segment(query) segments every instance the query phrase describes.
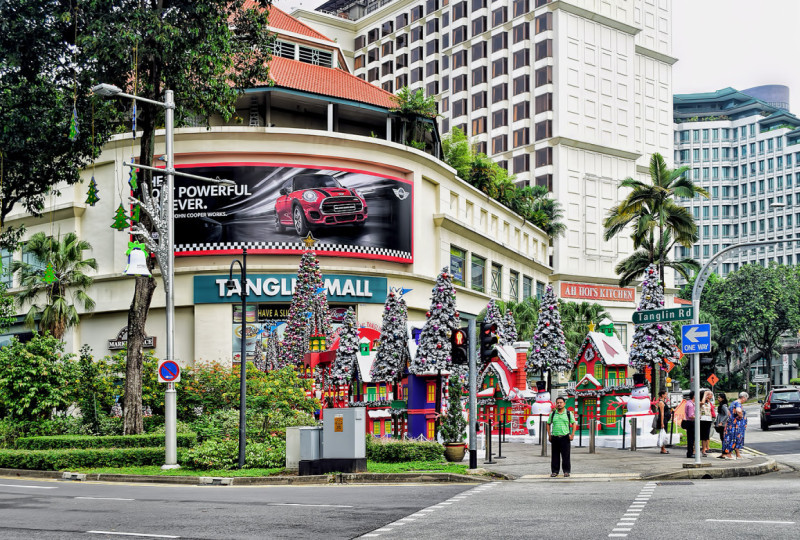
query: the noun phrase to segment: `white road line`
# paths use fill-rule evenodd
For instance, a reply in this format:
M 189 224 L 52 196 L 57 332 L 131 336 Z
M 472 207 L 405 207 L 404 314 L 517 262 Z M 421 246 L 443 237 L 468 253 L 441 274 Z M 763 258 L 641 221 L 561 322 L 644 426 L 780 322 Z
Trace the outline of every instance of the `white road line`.
M 315 504 L 293 503 L 267 503 L 267 506 L 287 506 L 310 507 L 322 507 L 345 508 L 353 508 L 353 506 L 346 505 L 324 504 Z
M 626 532 L 631 531 L 631 528 L 615 528 L 611 530 L 614 532 Z
M 82 496 L 78 496 L 74 498 L 76 499 L 91 500 L 101 500 L 124 501 L 135 501 L 135 499 L 129 498 L 124 498 L 102 497 L 96 497 Z
M 377 529 L 373 532 L 388 532 L 392 530 L 392 528 L 389 528 L 385 527 L 383 528 Z
M 130 536 L 140 537 L 163 538 L 171 538 L 173 539 L 180 538 L 180 536 L 170 535 L 148 534 L 146 533 L 129 533 L 125 532 L 103 531 L 86 531 L 87 533 L 92 534 L 102 534 L 109 535 Z
M 770 524 L 794 524 L 797 522 L 791 521 L 779 521 L 757 520 L 747 520 L 725 519 L 706 519 L 707 522 L 719 522 L 742 523 Z
M 0 486 L 5 487 L 25 488 L 30 489 L 58 489 L 58 486 L 45 486 L 27 485 L 5 484 L 0 484 Z
M 611 533 L 613 534 L 609 534 L 608 537 L 625 537 L 629 536 L 627 534 L 619 533 Z

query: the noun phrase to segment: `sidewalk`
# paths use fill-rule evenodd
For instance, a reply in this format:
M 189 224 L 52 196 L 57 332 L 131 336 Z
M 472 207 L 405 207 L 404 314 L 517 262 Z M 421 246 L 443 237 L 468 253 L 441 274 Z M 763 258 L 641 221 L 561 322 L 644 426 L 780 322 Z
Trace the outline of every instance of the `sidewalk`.
M 567 480 L 600 481 L 646 479 L 685 479 L 718 478 L 764 474 L 777 468 L 776 462 L 768 456 L 744 455 L 742 460 L 718 460 L 719 453 L 710 453 L 708 458 L 701 458 L 702 463 L 709 466 L 698 468 L 684 468 L 684 464 L 693 464 L 695 460 L 685 458 L 685 447 L 673 447 L 668 455 L 661 455 L 658 448 L 646 448 L 635 451 L 598 447 L 595 454 L 590 454 L 587 447 L 573 447 L 571 451 L 571 477 Z M 495 464 L 485 465 L 484 453 L 479 453 L 478 466 L 512 479 L 532 481 L 543 479 L 550 481 L 550 469 L 551 449 L 548 444 L 548 457 L 541 456 L 541 445 L 510 443 L 502 444 L 503 459 L 494 458 Z M 492 449 L 496 451 L 496 437 Z M 559 474 L 558 481 L 563 481 L 563 477 Z

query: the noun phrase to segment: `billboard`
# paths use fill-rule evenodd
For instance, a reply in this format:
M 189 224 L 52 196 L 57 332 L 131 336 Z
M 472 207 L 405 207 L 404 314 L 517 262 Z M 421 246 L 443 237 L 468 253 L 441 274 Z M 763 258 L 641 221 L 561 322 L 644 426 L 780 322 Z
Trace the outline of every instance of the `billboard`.
M 236 186 L 214 184 L 175 176 L 175 255 L 179 256 L 239 253 L 243 247 L 252 253 L 277 254 L 295 254 L 306 250 L 304 240 L 309 234 L 318 241 L 312 247 L 318 254 L 404 262 L 413 262 L 413 183 L 403 179 L 349 169 L 308 167 L 300 165 L 265 163 L 212 163 L 179 166 L 180 171 L 206 177 L 233 180 Z M 164 175 L 154 175 L 154 192 L 162 188 Z

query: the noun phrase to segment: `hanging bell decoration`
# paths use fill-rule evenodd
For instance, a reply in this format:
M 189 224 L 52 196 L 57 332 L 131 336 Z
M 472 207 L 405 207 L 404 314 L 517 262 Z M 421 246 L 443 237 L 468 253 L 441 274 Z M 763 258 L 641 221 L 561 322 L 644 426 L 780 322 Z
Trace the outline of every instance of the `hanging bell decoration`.
M 133 241 L 135 242 L 129 242 L 126 254 L 128 257 L 128 264 L 124 272 L 125 275 L 142 276 L 151 276 L 147 263 L 147 259 L 148 253 L 144 244 L 145 243 Z

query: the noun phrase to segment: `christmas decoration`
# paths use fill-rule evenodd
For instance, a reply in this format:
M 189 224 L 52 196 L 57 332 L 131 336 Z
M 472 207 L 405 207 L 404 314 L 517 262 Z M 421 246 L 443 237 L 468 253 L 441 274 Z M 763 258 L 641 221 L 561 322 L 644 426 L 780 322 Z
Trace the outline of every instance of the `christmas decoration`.
M 281 353 L 281 344 L 274 327 L 267 330 L 268 334 L 266 347 L 264 355 L 265 365 L 265 370 L 270 371 L 283 368 L 286 364 Z
M 416 356 L 410 364 L 409 371 L 416 375 L 448 369 L 451 364 L 451 345 L 449 336 L 460 327 L 460 318 L 456 315 L 455 302 L 455 292 L 452 282 L 452 277 L 446 266 L 437 277 L 436 284 L 432 290 L 431 306 L 428 318 L 421 332 Z
M 550 370 L 561 373 L 567 371 L 572 368 L 572 362 L 568 355 L 557 302 L 552 286 L 548 285 L 541 301 L 541 307 L 533 341 L 533 353 L 529 355 L 526 367 L 528 373 L 545 370 Z
M 319 267 L 319 263 L 313 251 L 306 251 L 302 256 L 296 280 L 294 292 L 290 306 L 289 315 L 283 341 L 283 355 L 289 365 L 299 366 L 302 362 L 305 354 L 309 349 L 309 339 L 312 334 L 329 336 L 332 332 L 326 294 L 314 294 L 316 289 L 323 286 L 322 277 Z
M 677 346 L 671 325 L 663 325 L 654 323 L 636 325 L 630 355 L 630 366 L 643 373 L 647 367 L 661 366 L 663 370 L 667 366 L 662 360 L 667 359 L 675 363 L 678 362 Z M 650 264 L 645 273 L 645 280 L 642 284 L 642 299 L 638 307 L 639 311 L 659 309 L 663 304 L 663 289 L 659 281 L 658 271 L 656 265 Z
M 126 230 L 129 226 L 128 219 L 124 208 L 122 204 L 120 204 L 116 211 L 115 210 L 114 223 L 110 226 L 120 231 Z
M 332 384 L 340 386 L 345 386 L 350 383 L 357 368 L 357 360 L 359 352 L 359 340 L 357 323 L 355 313 L 350 307 L 345 314 L 344 322 L 339 334 L 339 345 L 337 350 L 335 359 L 331 366 L 329 377 Z
M 467 425 L 462 409 L 462 383 L 458 377 L 450 377 L 448 387 L 449 392 L 448 399 L 448 407 L 440 428 L 440 433 L 445 443 L 463 443 L 465 438 L 465 432 Z
M 69 132 L 68 138 L 69 136 L 70 141 L 75 142 L 79 135 L 80 131 L 78 125 L 78 120 L 77 111 L 74 105 L 70 121 Z
M 643 373 L 638 373 L 633 375 L 634 383 L 634 387 L 627 402 L 627 415 L 651 415 L 651 400 L 645 377 Z
M 94 176 L 92 176 L 89 184 L 89 188 L 87 193 L 87 197 L 85 203 L 93 206 L 99 201 L 97 184 L 95 180 Z
M 51 284 L 59 280 L 58 279 L 55 274 L 54 268 L 52 262 L 48 262 L 45 268 L 44 275 L 43 273 L 42 281 L 48 284 Z
M 131 190 L 136 191 L 138 188 L 138 173 L 136 168 L 131 167 L 130 169 L 129 178 L 128 182 Z M 132 157 L 131 161 L 132 165 L 134 163 L 134 159 Z
M 140 205 L 136 204 L 132 208 L 131 212 L 130 221 L 132 223 L 138 223 L 140 220 L 140 213 L 141 209 Z
M 504 323 L 504 317 L 501 313 L 493 298 L 487 305 L 484 321 L 488 323 L 492 323 L 496 325 L 497 329 L 498 345 L 508 345 L 505 328 Z
M 381 334 L 376 357 L 371 369 L 371 376 L 374 381 L 394 383 L 401 378 L 410 355 L 408 348 L 407 308 L 405 301 L 394 292 L 389 292 L 383 313 Z
M 500 343 L 504 344 L 513 345 L 518 339 L 518 335 L 516 326 L 516 322 L 512 312 L 508 310 L 505 317 L 504 316 L 503 325 L 505 333 L 505 339 L 507 343 Z
M 551 400 L 551 396 L 546 387 L 546 381 L 536 381 L 537 393 L 534 403 L 531 408 L 531 415 L 548 416 L 554 405 Z

